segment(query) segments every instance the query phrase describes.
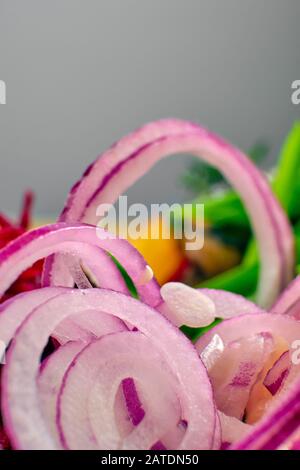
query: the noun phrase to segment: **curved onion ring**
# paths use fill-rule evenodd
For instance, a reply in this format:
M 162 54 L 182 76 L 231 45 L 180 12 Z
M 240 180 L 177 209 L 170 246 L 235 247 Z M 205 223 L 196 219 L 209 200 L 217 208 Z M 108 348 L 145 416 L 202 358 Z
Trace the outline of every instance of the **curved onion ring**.
M 252 428 L 251 432 L 246 434 L 246 436 L 232 446 L 231 450 L 275 450 L 280 448 L 285 445 L 285 447 L 297 449 L 300 441 L 294 443 L 295 435 L 300 436 L 300 378 L 293 384 L 291 388 L 277 405 L 276 407 L 272 407 L 256 425 Z M 293 440 L 289 444 L 284 442 L 292 434 Z
M 0 305 L 0 339 L 7 347 L 13 338 L 19 326 L 34 309 L 45 303 L 50 299 L 65 292 L 65 288 L 45 288 L 19 294 Z M 115 317 L 102 313 L 101 322 L 96 322 L 97 316 L 94 311 L 85 312 L 84 318 L 78 317 L 72 320 L 68 318 L 60 323 L 52 335 L 60 344 L 64 344 L 70 341 L 76 341 L 87 342 L 94 338 L 113 332 L 128 330 L 123 322 Z
M 292 278 L 294 261 L 294 246 L 292 233 L 286 217 L 272 193 L 266 180 L 245 155 L 222 139 L 196 124 L 175 120 L 166 120 L 149 124 L 129 136 L 124 138 L 107 151 L 92 165 L 87 169 L 82 179 L 73 186 L 60 219 L 64 221 L 79 221 L 97 224 L 96 207 L 102 203 L 114 203 L 119 195 L 150 169 L 156 162 L 169 155 L 179 153 L 191 153 L 219 169 L 240 195 L 248 211 L 258 242 L 261 260 L 261 272 L 258 290 L 258 302 L 266 307 L 272 304 L 280 292 Z M 51 267 L 53 259 L 46 262 L 49 270 L 63 269 L 62 266 Z
M 58 349 L 42 363 L 38 380 L 39 397 L 42 409 L 43 416 L 47 422 L 50 431 L 55 441 L 56 446 L 60 448 L 61 446 L 59 434 L 56 425 L 56 408 L 58 396 L 63 378 L 67 369 L 74 358 L 86 345 L 86 343 L 79 341 L 70 341 L 58 348 Z
M 215 430 L 213 444 L 212 450 L 219 450 L 221 449 L 222 441 L 222 432 L 220 416 L 216 409 L 216 413 Z
M 13 282 L 17 279 L 19 275 L 36 261 L 57 252 L 70 253 L 77 256 L 91 268 L 94 274 L 98 276 L 97 281 L 104 287 L 128 293 L 121 275 L 114 263 L 103 251 L 104 250 L 115 256 L 124 267 L 135 284 L 141 299 L 153 307 L 161 302 L 159 287 L 155 280 L 151 279 L 147 284 L 140 285 L 139 281 L 147 269 L 147 264 L 137 250 L 125 240 L 112 237 L 105 231 L 88 225 L 59 223 L 32 230 L 13 241 L 0 251 L 0 295 L 4 293 Z M 68 284 L 63 287 L 70 287 L 70 274 L 63 280 Z M 56 282 L 54 273 L 53 285 L 61 285 Z M 104 235 L 100 238 L 98 237 L 99 231 Z
M 268 333 L 285 339 L 290 346 L 300 335 L 300 323 L 296 322 L 293 318 L 286 317 L 282 315 L 271 315 L 268 313 L 260 313 L 258 314 L 246 314 L 225 320 L 221 323 L 217 325 L 200 337 L 195 345 L 198 352 L 201 352 L 210 342 L 216 334 L 220 337 L 225 345 L 242 337 L 247 337 L 261 333 Z
M 240 295 L 230 292 L 221 290 L 204 288 L 201 288 L 197 290 L 205 295 L 214 303 L 215 307 L 215 318 L 227 319 L 241 315 L 251 313 L 255 314 L 260 313 L 265 313 L 265 311 L 252 302 Z
M 285 351 L 275 362 L 265 377 L 263 384 L 272 395 L 276 395 L 279 390 L 283 384 L 286 377 L 289 373 L 290 367 L 290 355 L 289 351 Z
M 300 320 L 300 276 L 297 276 L 288 286 L 283 292 L 273 306 L 271 312 L 281 314 L 286 314 Z
M 192 345 L 182 333 L 149 307 L 136 300 L 122 294 L 102 289 L 72 290 L 66 289 L 64 293 L 52 298 L 37 308 L 26 318 L 18 329 L 7 355 L 7 363 L 3 370 L 2 393 L 2 408 L 5 427 L 14 447 L 21 449 L 52 449 L 57 447 L 40 408 L 36 379 L 40 365 L 39 358 L 51 334 L 60 322 L 72 315 L 77 315 L 100 308 L 99 317 L 100 322 L 102 312 L 116 317 L 137 327 L 139 331 L 152 341 L 155 347 L 164 357 L 177 380 L 180 388 L 180 401 L 183 417 L 189 423 L 179 448 L 186 449 L 211 448 L 215 426 L 215 413 L 211 388 L 206 372 Z
M 264 415 L 251 429 L 244 438 L 232 446 L 233 449 L 274 449 L 278 448 L 289 434 L 299 428 L 300 412 L 300 378 L 289 382 L 288 387 L 285 387 L 279 398 L 277 394 L 268 407 Z M 199 339 L 196 344 L 197 350 L 201 353 L 210 343 L 217 334 L 222 341 L 224 350 L 228 344 L 232 343 L 242 337 L 248 337 L 262 333 L 269 334 L 275 338 L 282 338 L 286 343 L 287 349 L 292 350 L 293 342 L 300 337 L 300 324 L 290 317 L 280 315 L 260 314 L 247 314 L 224 321 L 220 324 L 213 328 Z M 296 372 L 297 365 L 291 364 Z
M 161 355 L 151 340 L 139 332 L 122 332 L 106 336 L 91 343 L 79 353 L 70 365 L 64 377 L 58 401 L 57 412 L 57 422 L 61 438 L 65 448 L 74 449 L 149 449 L 157 442 L 158 438 L 166 434 L 180 422 L 180 408 L 178 399 L 181 395 L 178 383 Z M 121 436 L 118 426 L 118 422 L 114 419 L 115 407 L 115 402 L 120 384 L 130 376 L 138 387 L 138 395 L 143 398 L 145 405 L 145 416 L 128 435 Z
M 48 288 L 46 289 L 41 289 L 19 294 L 8 300 L 4 303 L 0 305 L 0 339 L 7 347 L 15 335 L 17 329 L 20 325 L 33 310 L 44 303 L 45 303 L 50 299 L 65 292 L 65 288 Z
M 255 314 L 266 312 L 254 304 L 240 295 L 225 291 L 212 289 L 196 289 L 179 282 L 168 282 L 162 286 L 160 292 L 164 301 L 156 308 L 176 326 L 184 325 L 195 328 L 211 325 L 216 318 L 223 319 L 231 318 L 242 314 L 251 313 Z
M 233 417 L 225 415 L 225 414 L 219 411 L 218 414 L 220 422 L 222 439 L 222 444 L 228 446 L 228 444 L 232 444 L 240 440 L 243 436 L 251 431 L 251 426 Z
M 278 450 L 300 450 L 300 427 L 298 427 L 295 432 L 292 432 L 289 436 L 278 448 Z

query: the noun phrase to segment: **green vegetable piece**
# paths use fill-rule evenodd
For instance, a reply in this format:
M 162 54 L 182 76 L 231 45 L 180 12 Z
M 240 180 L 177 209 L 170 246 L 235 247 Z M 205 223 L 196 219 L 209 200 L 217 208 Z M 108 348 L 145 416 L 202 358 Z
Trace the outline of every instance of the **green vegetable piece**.
M 183 333 L 189 338 L 193 341 L 196 341 L 197 339 L 215 326 L 222 322 L 222 319 L 218 318 L 216 318 L 213 323 L 205 327 L 199 328 L 192 328 L 187 326 L 183 326 L 180 328 Z
M 296 121 L 285 140 L 281 151 L 278 165 L 275 177 L 273 183 L 273 187 L 274 191 L 282 205 L 289 215 L 291 215 L 291 211 L 293 207 L 295 199 L 294 191 L 297 186 L 299 189 L 300 161 L 300 121 Z
M 226 290 L 246 296 L 252 295 L 255 291 L 257 282 L 258 274 L 258 263 L 251 266 L 245 266 L 242 264 L 201 283 L 201 284 L 196 287 L 203 287 Z

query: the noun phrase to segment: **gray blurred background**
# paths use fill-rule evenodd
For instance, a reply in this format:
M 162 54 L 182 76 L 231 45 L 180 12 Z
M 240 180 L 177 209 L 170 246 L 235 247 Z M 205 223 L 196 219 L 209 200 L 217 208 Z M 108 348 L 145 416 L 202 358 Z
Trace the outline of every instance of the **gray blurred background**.
M 171 116 L 195 120 L 216 131 L 246 150 L 260 137 L 271 143 L 273 160 L 290 125 L 300 114 L 300 107 L 291 104 L 291 82 L 300 78 L 300 0 L 0 0 L 0 78 L 7 84 L 7 104 L 0 107 L 0 209 L 13 213 L 18 209 L 22 192 L 27 188 L 33 188 L 37 195 L 36 213 L 53 218 L 59 213 L 69 188 L 91 161 L 118 138 L 149 120 Z M 154 202 L 184 200 L 190 196 L 178 183 L 178 179 L 189 158 L 175 157 L 160 164 L 130 191 L 130 200 Z

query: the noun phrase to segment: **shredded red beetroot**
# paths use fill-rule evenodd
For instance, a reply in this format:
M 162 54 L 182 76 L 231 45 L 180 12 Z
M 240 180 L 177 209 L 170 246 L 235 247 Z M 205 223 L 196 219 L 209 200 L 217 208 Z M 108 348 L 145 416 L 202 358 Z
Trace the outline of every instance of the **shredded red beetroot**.
M 7 245 L 11 241 L 18 237 L 29 229 L 32 221 L 32 208 L 34 200 L 34 196 L 31 191 L 27 191 L 23 198 L 21 213 L 18 221 L 14 223 L 3 214 L 0 213 L 0 249 Z M 19 293 L 32 290 L 40 287 L 40 283 L 43 260 L 36 263 L 30 268 L 23 273 L 9 289 L 4 296 L 0 297 L 0 303 L 1 303 Z M 9 440 L 0 422 L 0 450 L 6 450 L 11 449 Z M 0 375 L 1 373 L 1 367 L 0 369 Z
M 24 195 L 21 213 L 18 222 L 14 223 L 4 215 L 0 213 L 0 249 L 29 229 L 31 224 L 32 208 L 34 200 L 33 192 L 29 191 Z M 14 284 L 10 288 L 2 298 L 0 298 L 0 303 L 19 293 L 32 290 L 40 287 L 40 283 L 43 260 L 41 260 L 34 264 L 31 268 L 24 272 Z

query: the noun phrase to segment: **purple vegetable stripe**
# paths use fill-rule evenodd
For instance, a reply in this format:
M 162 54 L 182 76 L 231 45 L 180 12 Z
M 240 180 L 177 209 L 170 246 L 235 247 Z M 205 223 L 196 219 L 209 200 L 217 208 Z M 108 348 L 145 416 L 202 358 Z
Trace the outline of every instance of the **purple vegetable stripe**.
M 167 450 L 166 448 L 161 441 L 157 441 L 151 448 L 150 450 L 158 451 L 163 450 Z
M 256 371 L 256 366 L 254 363 L 250 362 L 245 362 L 240 364 L 239 371 L 238 373 L 233 379 L 229 385 L 235 387 L 248 387 L 251 383 L 254 375 Z
M 280 375 L 273 383 L 269 384 L 268 385 L 264 384 L 265 386 L 268 390 L 273 396 L 277 393 L 281 386 L 287 376 L 289 372 L 288 368 L 287 370 L 286 368 Z
M 300 419 L 300 407 L 296 412 L 292 412 L 291 415 L 287 421 L 274 436 L 271 437 L 259 450 L 274 450 L 278 448 L 291 434 L 295 430 L 299 427 Z
M 299 439 L 295 441 L 290 449 L 291 450 L 300 450 L 300 439 Z
M 231 443 L 227 442 L 222 442 L 220 450 L 226 450 L 230 447 Z
M 290 355 L 289 351 L 285 351 L 277 360 L 273 366 L 268 372 L 264 380 L 263 384 L 272 395 L 276 394 L 287 377 L 289 373 L 290 365 Z
M 139 399 L 134 381 L 132 378 L 127 378 L 122 381 L 122 387 L 125 400 L 127 409 L 129 414 L 129 416 L 133 425 L 136 426 L 142 421 L 145 415 L 145 412 Z
M 300 419 L 300 390 L 297 386 L 296 392 L 293 395 L 291 399 L 287 400 L 284 405 L 271 414 L 262 424 L 259 424 L 254 431 L 242 440 L 231 447 L 231 449 L 240 450 L 246 450 L 250 449 L 261 450 L 275 450 L 290 435 L 299 427 Z
M 127 378 L 122 381 L 122 387 L 125 400 L 130 419 L 133 425 L 136 426 L 142 421 L 145 415 L 145 412 L 139 399 L 135 384 L 133 378 Z M 157 441 L 151 448 L 150 450 L 156 450 L 154 451 L 163 450 L 167 449 L 161 441 Z

